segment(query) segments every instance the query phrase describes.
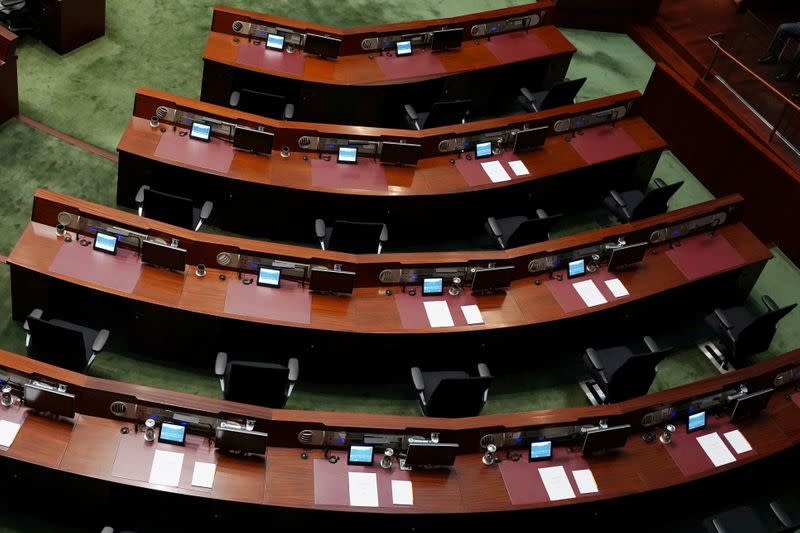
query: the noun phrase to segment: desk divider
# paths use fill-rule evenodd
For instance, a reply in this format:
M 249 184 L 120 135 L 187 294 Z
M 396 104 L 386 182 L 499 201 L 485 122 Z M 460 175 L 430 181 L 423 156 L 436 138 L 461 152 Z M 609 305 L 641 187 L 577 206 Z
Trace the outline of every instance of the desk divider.
M 673 434 L 669 444 L 663 445 L 659 441 L 655 441 L 654 445 L 665 446 L 673 461 L 686 476 L 692 476 L 716 467 L 698 442 L 696 438 L 717 432 L 724 444 L 731 452 L 737 460 L 742 456 L 756 453 L 755 449 L 737 455 L 722 434 L 739 429 L 736 425 L 732 424 L 728 415 L 717 416 L 713 415 L 707 415 L 707 423 L 704 429 L 686 433 L 686 424 L 675 424 L 677 428 Z
M 507 63 L 530 60 L 539 57 L 543 57 L 552 53 L 552 49 L 534 33 L 518 31 L 494 36 L 489 40 L 485 42 L 485 45 L 500 62 Z
M 475 297 L 470 293 L 463 291 L 458 296 L 453 296 L 446 292 L 440 296 L 431 296 L 421 297 L 421 288 L 416 295 L 412 296 L 407 293 L 398 293 L 394 294 L 395 301 L 401 320 L 404 329 L 425 329 L 431 327 L 423 302 L 446 301 L 455 326 L 467 326 L 468 324 L 461 309 L 462 306 L 477 304 Z
M 181 136 L 169 129 L 161 136 L 154 155 L 157 157 L 174 161 L 186 166 L 200 167 L 222 173 L 228 172 L 234 157 L 234 150 L 232 145 L 218 138 L 212 138 L 210 142 L 191 139 L 189 135 Z
M 547 491 L 538 472 L 540 468 L 563 466 L 577 499 L 583 496 L 580 492 L 571 472 L 578 470 L 590 469 L 590 466 L 579 451 L 570 452 L 564 447 L 554 447 L 552 458 L 548 460 L 529 462 L 526 455 L 526 450 L 522 450 L 522 457 L 516 462 L 506 458 L 500 463 L 499 468 L 507 491 L 512 504 L 519 505 L 537 503 L 545 503 L 550 501 Z M 598 486 L 601 494 L 602 487 Z
M 348 465 L 344 457 L 338 463 L 333 464 L 323 459 L 314 459 L 314 496 L 316 505 L 333 505 L 350 506 L 349 489 L 349 472 L 368 473 L 375 473 L 377 478 L 379 507 L 396 507 L 407 508 L 407 505 L 393 505 L 391 480 L 402 480 L 409 481 L 411 477 L 409 471 L 401 471 L 396 463 L 388 470 L 378 466 L 368 466 Z M 449 475 L 448 471 L 443 475 Z M 346 449 L 343 453 L 347 453 Z
M 311 316 L 311 292 L 293 281 L 283 280 L 280 288 L 263 287 L 256 285 L 255 280 L 250 285 L 246 285 L 240 280 L 233 277 L 227 280 L 227 287 L 225 303 L 225 312 L 231 314 L 287 322 L 309 324 Z
M 389 78 L 405 78 L 415 76 L 422 76 L 438 74 L 447 71 L 438 56 L 427 49 L 414 49 L 411 56 L 397 56 L 394 51 L 391 56 L 380 55 L 376 55 L 374 59 L 384 74 Z
M 336 163 L 336 154 L 332 154 L 329 161 L 317 158 L 310 159 L 313 186 L 327 189 L 334 188 L 343 188 L 384 191 L 389 190 L 383 166 L 367 157 L 359 157 L 356 164 Z
M 724 236 L 718 235 L 711 236 L 707 233 L 703 233 L 682 240 L 679 245 L 666 252 L 667 256 L 689 280 L 694 280 L 743 265 L 744 260 L 739 253 Z
M 50 272 L 101 285 L 125 293 L 132 293 L 138 282 L 141 275 L 143 266 L 136 252 L 118 246 L 116 255 L 108 254 L 94 250 L 91 243 L 87 246 L 82 246 L 76 239 L 71 242 L 63 242 L 55 257 L 49 267 Z M 91 238 L 84 237 L 91 241 Z
M 624 129 L 604 124 L 583 130 L 581 134 L 576 135 L 571 141 L 572 146 L 587 163 L 591 165 L 641 152 L 641 147 Z
M 237 62 L 243 64 L 267 70 L 277 71 L 282 73 L 300 76 L 303 75 L 305 68 L 305 54 L 298 50 L 292 53 L 284 51 L 271 50 L 267 49 L 263 41 L 259 41 L 260 44 L 253 44 L 244 38 L 240 38 L 237 53 Z

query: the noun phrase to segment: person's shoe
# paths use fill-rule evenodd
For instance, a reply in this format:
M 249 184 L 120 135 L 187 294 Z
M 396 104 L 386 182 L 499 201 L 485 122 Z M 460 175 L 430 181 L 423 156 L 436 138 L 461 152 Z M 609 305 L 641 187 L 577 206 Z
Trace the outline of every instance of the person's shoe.
M 787 70 L 777 75 L 775 79 L 780 82 L 791 80 L 795 76 L 793 72 L 791 70 Z
M 778 59 L 779 58 L 771 54 L 769 54 L 757 59 L 758 63 L 763 64 L 772 64 L 777 63 Z

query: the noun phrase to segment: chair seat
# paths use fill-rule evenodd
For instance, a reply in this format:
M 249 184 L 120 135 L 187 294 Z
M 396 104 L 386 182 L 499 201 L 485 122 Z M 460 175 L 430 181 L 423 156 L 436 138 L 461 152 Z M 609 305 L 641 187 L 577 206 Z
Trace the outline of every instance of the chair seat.
M 512 217 L 499 218 L 495 219 L 501 231 L 503 241 L 506 243 L 509 236 L 510 236 L 519 228 L 521 224 L 528 220 L 528 217 L 524 216 L 510 216 Z M 493 234 L 488 223 L 485 226 L 489 234 L 493 237 Z
M 597 357 L 603 368 L 602 369 L 607 376 L 611 376 L 627 361 L 633 356 L 633 351 L 629 348 L 625 346 L 617 346 L 619 347 L 607 348 L 609 349 L 596 350 Z
M 88 363 L 92 355 L 92 347 L 96 338 L 99 335 L 99 331 L 59 319 L 52 319 L 47 321 L 54 325 L 60 326 L 74 331 L 78 331 L 82 334 L 84 341 L 86 362 Z
M 461 379 L 470 377 L 468 373 L 463 371 L 439 371 L 435 372 L 423 372 L 424 388 L 424 394 L 426 401 L 429 401 L 433 393 L 438 387 L 441 381 L 447 379 Z
M 743 306 L 738 306 L 732 308 L 724 309 L 723 311 L 727 319 L 734 326 L 730 330 L 726 330 L 717 318 L 715 312 L 708 315 L 705 320 L 707 325 L 714 331 L 716 335 L 726 343 L 731 339 L 730 335 L 736 338 L 742 330 L 757 317 Z
M 706 529 L 713 533 L 765 533 L 770 530 L 758 515 L 755 510 L 750 507 L 742 506 L 718 514 L 710 518 L 706 524 Z
M 645 195 L 645 194 L 638 190 L 634 190 L 626 191 L 619 193 L 626 205 L 624 208 L 619 206 L 612 196 L 607 196 L 603 201 L 604 205 L 619 219 L 625 221 L 629 221 L 631 215 L 636 206 L 641 202 Z

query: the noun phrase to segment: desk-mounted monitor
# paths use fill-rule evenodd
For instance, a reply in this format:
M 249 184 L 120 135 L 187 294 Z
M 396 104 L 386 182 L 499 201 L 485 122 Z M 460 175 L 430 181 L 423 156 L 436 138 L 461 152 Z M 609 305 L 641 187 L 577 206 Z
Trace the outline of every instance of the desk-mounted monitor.
M 501 290 L 509 287 L 512 280 L 515 267 L 513 265 L 498 267 L 476 269 L 472 282 L 472 292 L 491 292 Z
M 427 277 L 423 279 L 422 286 L 422 296 L 437 296 L 443 294 L 444 288 L 443 278 L 439 277 Z
M 584 275 L 586 272 L 585 259 L 577 259 L 579 260 L 570 261 L 568 264 L 568 271 L 567 269 L 568 279 L 569 279 Z
M 260 154 L 271 154 L 274 138 L 274 134 L 240 126 L 236 126 L 233 135 L 233 144 L 234 148 Z
M 412 55 L 413 50 L 412 49 L 412 42 L 409 40 L 402 41 L 398 41 L 396 44 L 396 53 L 399 57 Z
M 281 279 L 281 271 L 282 270 L 264 267 L 260 267 L 258 272 L 257 285 L 265 287 L 279 288 Z
M 180 272 L 185 271 L 187 252 L 185 249 L 174 247 L 154 241 L 146 240 L 142 242 L 142 249 L 141 258 L 142 262 L 148 264 Z
M 694 413 L 689 415 L 687 421 L 687 433 L 695 431 L 702 429 L 706 427 L 706 414 L 705 410 L 700 412 Z
M 356 276 L 355 272 L 331 270 L 316 268 L 312 268 L 310 276 L 309 289 L 313 291 L 337 294 L 351 294 L 353 290 Z
M 548 126 L 540 127 L 518 131 L 515 136 L 513 149 L 514 153 L 522 153 L 535 150 L 543 146 L 545 142 L 549 128 Z
M 416 165 L 419 160 L 421 152 L 421 145 L 417 144 L 383 141 L 381 145 L 380 161 L 385 164 L 406 165 Z
M 432 51 L 443 51 L 461 48 L 464 32 L 464 28 L 460 27 L 433 31 L 431 41 L 431 47 Z
M 311 55 L 316 55 L 324 58 L 333 59 L 337 58 L 340 53 L 341 43 L 341 39 L 311 33 L 307 33 L 304 45 L 304 52 Z
M 95 239 L 93 245 L 93 249 L 99 251 L 113 255 L 116 255 L 117 249 L 118 238 L 116 235 L 104 233 L 99 231 L 95 234 Z
M 493 142 L 489 141 L 484 142 L 476 143 L 475 148 L 475 158 L 478 159 L 491 157 L 493 154 Z
M 765 409 L 774 390 L 773 388 L 767 389 L 748 394 L 735 400 L 734 406 L 730 418 L 730 422 L 734 423 L 744 418 L 755 416 L 756 414 Z
M 159 433 L 158 442 L 182 446 L 185 444 L 186 432 L 186 426 L 182 424 L 168 421 L 163 421 Z
M 358 151 L 357 147 L 351 146 L 340 146 L 338 149 L 337 163 L 357 164 Z
M 374 447 L 370 445 L 351 445 L 349 451 L 347 464 L 351 465 L 372 466 L 374 459 Z
M 609 260 L 608 271 L 616 271 L 621 270 L 643 261 L 648 243 L 643 242 L 620 247 L 613 250 Z
M 607 451 L 612 449 L 624 447 L 631 429 L 631 424 L 626 424 L 610 427 L 593 429 L 586 432 L 583 444 L 582 451 L 583 455 L 590 455 L 595 453 Z
M 211 138 L 211 126 L 200 122 L 192 122 L 191 126 L 190 135 L 192 139 L 200 140 L 206 142 L 210 142 Z
M 237 428 L 217 427 L 215 434 L 215 447 L 221 450 L 236 453 L 265 455 L 267 448 L 267 444 L 268 434 L 261 432 Z
M 266 41 L 266 48 L 273 50 L 280 51 L 284 49 L 285 42 L 285 38 L 283 35 L 273 34 L 268 34 Z
M 43 383 L 34 382 L 24 384 L 24 389 L 23 394 L 25 406 L 41 412 L 46 412 L 54 415 L 74 418 L 75 414 L 75 396 L 52 386 Z
M 422 468 L 430 468 L 445 467 L 454 465 L 460 446 L 456 443 L 438 443 L 426 442 L 424 443 L 410 443 L 408 449 L 406 457 L 401 467 L 404 469 L 409 469 L 413 467 Z
M 529 452 L 529 462 L 542 461 L 552 459 L 552 441 L 536 441 L 530 443 Z

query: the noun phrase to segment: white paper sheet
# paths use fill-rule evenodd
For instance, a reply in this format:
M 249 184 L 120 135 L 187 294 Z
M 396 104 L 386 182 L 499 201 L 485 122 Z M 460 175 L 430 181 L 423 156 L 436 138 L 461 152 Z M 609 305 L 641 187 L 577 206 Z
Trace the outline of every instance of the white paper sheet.
M 554 467 L 539 468 L 538 471 L 549 497 L 551 501 L 557 501 L 576 497 L 563 466 L 558 466 Z
M 697 441 L 701 446 L 713 464 L 717 467 L 734 462 L 736 459 L 722 440 L 717 432 L 697 437 Z
M 12 444 L 21 426 L 20 424 L 4 420 L 0 420 L 0 446 L 10 447 Z
M 735 430 L 728 432 L 724 433 L 724 436 L 728 441 L 735 452 L 735 453 L 740 454 L 751 451 L 752 447 L 750 444 L 739 430 Z
M 492 182 L 497 183 L 511 180 L 511 178 L 499 161 L 492 161 L 481 163 L 481 166 Z
M 375 507 L 379 507 L 378 498 L 377 478 L 375 473 L 348 472 L 350 505 L 352 506 Z
M 530 173 L 526 166 L 520 159 L 516 161 L 512 161 L 508 163 L 512 170 L 516 176 L 522 176 L 529 175 Z
M 413 495 L 412 482 L 407 480 L 392 480 L 392 492 L 393 504 L 398 505 L 413 505 Z
M 573 476 L 578 487 L 579 492 L 582 494 L 600 492 L 590 469 L 584 469 L 582 470 L 576 470 L 572 471 Z
M 216 464 L 198 461 L 194 463 L 194 467 L 192 481 L 191 485 L 195 486 L 208 488 L 212 488 L 215 474 Z
M 586 280 L 577 283 L 573 283 L 573 286 L 588 307 L 591 307 L 607 303 L 606 299 L 599 290 L 592 280 Z
M 150 483 L 177 487 L 179 483 L 184 455 L 183 453 L 175 452 L 171 452 L 160 450 L 156 450 L 151 469 L 149 480 Z
M 606 280 L 605 283 L 608 288 L 614 297 L 618 298 L 628 296 L 629 292 L 619 279 L 615 278 L 614 279 Z
M 468 324 L 483 324 L 484 322 L 478 306 L 476 305 L 468 305 L 460 307 Z
M 447 303 L 446 301 L 425 301 L 424 306 L 431 327 L 451 327 L 455 325 Z

